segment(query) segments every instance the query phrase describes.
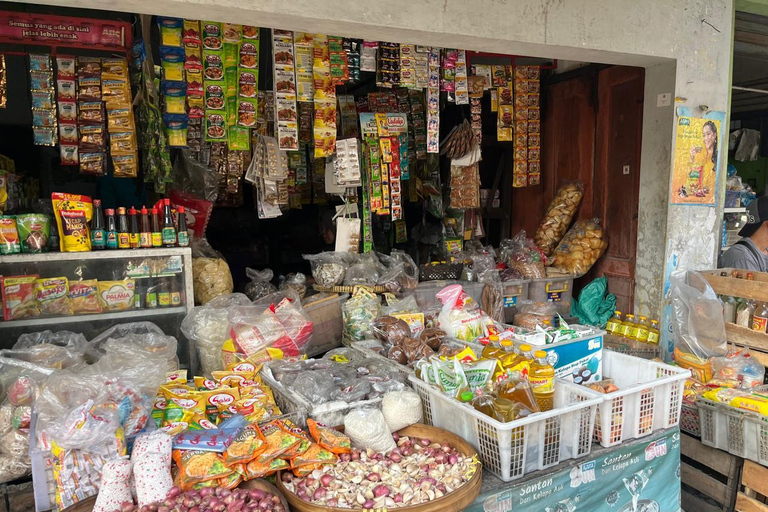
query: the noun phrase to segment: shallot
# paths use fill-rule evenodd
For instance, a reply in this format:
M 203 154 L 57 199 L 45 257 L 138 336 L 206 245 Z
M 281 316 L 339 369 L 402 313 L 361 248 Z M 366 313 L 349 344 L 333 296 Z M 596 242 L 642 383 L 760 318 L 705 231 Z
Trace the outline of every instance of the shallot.
M 145 505 L 139 508 L 130 502 L 126 502 L 121 505 L 120 512 L 286 512 L 279 496 L 264 491 L 260 489 L 238 489 L 232 490 L 220 487 L 213 487 L 196 490 L 182 491 L 177 487 L 172 487 L 167 494 L 164 501 Z M 309 501 L 309 495 L 304 491 L 307 501 Z M 301 495 L 302 490 L 297 494 Z

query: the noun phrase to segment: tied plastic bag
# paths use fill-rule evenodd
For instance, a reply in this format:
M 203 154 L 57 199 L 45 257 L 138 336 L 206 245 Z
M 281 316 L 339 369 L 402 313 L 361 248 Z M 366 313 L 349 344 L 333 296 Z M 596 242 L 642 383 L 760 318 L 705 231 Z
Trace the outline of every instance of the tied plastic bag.
M 344 418 L 345 433 L 350 439 L 353 445 L 362 450 L 369 448 L 378 453 L 386 453 L 392 451 L 397 447 L 383 414 L 379 409 L 371 407 L 362 407 L 350 411 Z
M 376 283 L 385 286 L 389 292 L 396 293 L 411 290 L 415 290 L 418 285 L 419 274 L 418 267 L 410 256 L 405 252 L 398 250 L 393 250 L 389 256 L 382 254 L 379 255 L 380 260 L 387 267 Z
M 85 362 L 85 355 L 87 347 L 87 339 L 81 334 L 68 331 L 60 331 L 54 332 L 48 330 L 40 332 L 21 334 L 12 350 L 6 353 L 7 356 L 19 359 L 50 368 L 61 369 L 67 368 L 79 363 Z
M 410 389 L 390 392 L 385 394 L 382 400 L 382 413 L 389 428 L 390 432 L 395 432 L 414 424 L 422 421 L 422 403 L 418 394 Z
M 312 275 L 317 285 L 324 287 L 331 287 L 343 284 L 348 265 L 349 256 L 343 253 L 331 252 L 324 252 L 313 255 L 303 255 L 304 259 L 310 262 Z
M 551 264 L 569 274 L 578 277 L 582 276 L 587 273 L 597 260 L 602 256 L 608 245 L 604 237 L 604 232 L 599 223 L 599 219 L 595 218 L 590 220 L 581 220 L 575 223 L 562 239 L 552 254 Z
M 572 182 L 562 185 L 553 198 L 535 235 L 534 240 L 537 246 L 541 248 L 544 254 L 549 256 L 565 234 L 570 224 L 583 196 L 584 190 L 583 184 L 579 182 Z
M 509 268 L 517 270 L 524 278 L 529 279 L 546 278 L 546 273 L 545 264 L 546 258 L 541 250 L 534 244 L 533 240 L 526 238 L 526 231 L 521 231 L 511 239 L 502 240 L 500 247 L 502 260 L 506 263 Z
M 177 341 L 175 337 L 167 335 L 156 325 L 150 322 L 133 322 L 113 326 L 89 342 L 88 355 L 97 360 L 109 353 L 121 354 L 125 356 L 127 360 L 135 356 L 148 356 L 154 359 L 156 364 L 161 361 L 165 361 L 163 371 L 170 372 L 179 368 L 177 353 Z
M 203 306 L 195 307 L 184 319 L 181 324 L 181 331 L 189 341 L 195 345 L 199 355 L 203 372 L 206 376 L 210 377 L 212 371 L 220 370 L 224 368 L 222 357 L 222 346 L 230 335 L 228 318 L 229 308 L 237 306 L 247 306 L 252 303 L 246 295 L 239 293 L 233 293 L 218 296 Z
M 612 294 L 607 292 L 608 280 L 604 276 L 595 279 L 581 290 L 578 299 L 572 299 L 571 312 L 572 316 L 577 317 L 580 324 L 597 326 L 603 329 L 611 317 L 616 307 L 616 297 Z
M 465 341 L 473 341 L 477 338 L 487 336 L 496 331 L 493 320 L 481 310 L 480 306 L 466 293 L 460 285 L 456 284 L 445 287 L 435 295 L 442 304 L 442 309 L 438 319 L 438 328 L 444 331 L 451 337 Z
M 351 297 L 343 306 L 342 312 L 344 325 L 343 342 L 347 345 L 354 341 L 361 341 L 372 336 L 372 322 L 379 316 L 381 305 L 378 297 Z
M 765 367 L 755 359 L 747 351 L 737 351 L 722 357 L 713 358 L 712 362 L 713 378 L 706 384 L 710 387 L 718 386 L 731 388 L 750 389 L 755 388 L 763 384 L 765 373 Z
M 148 504 L 164 500 L 173 483 L 170 472 L 171 466 L 172 442 L 171 436 L 160 430 L 137 436 L 132 455 L 132 461 L 134 465 L 134 480 L 138 505 L 142 507 Z
M 255 270 L 250 268 L 246 268 L 246 275 L 251 281 L 244 286 L 244 293 L 250 300 L 255 301 L 277 291 L 277 289 L 271 282 L 274 277 L 274 272 L 270 269 L 265 269 L 261 271 Z
M 251 306 L 237 306 L 229 309 L 228 319 L 231 336 L 237 348 L 248 357 L 266 353 L 265 360 L 279 358 L 300 356 L 311 337 L 313 324 L 301 307 L 300 298 L 291 290 L 284 290 L 264 297 Z M 277 355 L 269 355 L 269 350 L 278 351 Z
M 515 315 L 513 323 L 516 326 L 534 330 L 539 326 L 546 327 L 552 327 L 554 318 L 557 312 L 555 304 L 551 302 L 521 301 L 518 304 L 518 313 Z
M 669 297 L 674 313 L 671 324 L 673 337 L 675 341 L 675 349 L 685 353 L 692 354 L 700 359 L 705 360 L 711 357 L 717 357 L 724 356 L 727 352 L 727 340 L 721 302 L 708 282 L 699 272 L 679 270 L 671 273 Z
M 306 294 L 307 284 L 306 276 L 302 273 L 291 273 L 284 277 L 281 276 L 278 291 L 293 290 L 300 299 L 304 298 Z
M 112 512 L 120 509 L 122 504 L 128 502 L 132 503 L 131 486 L 130 484 L 132 471 L 132 465 L 130 461 L 126 459 L 114 459 L 106 462 L 102 470 L 102 476 L 100 489 L 92 512 Z
M 196 238 L 192 240 L 194 298 L 196 304 L 203 305 L 220 295 L 232 293 L 234 287 L 231 273 L 228 264 L 222 255 L 213 249 L 205 238 Z
M 384 266 L 381 264 L 375 254 L 371 253 L 360 255 L 358 260 L 348 268 L 345 275 L 344 284 L 348 286 L 359 285 L 372 285 L 377 283 L 385 270 Z

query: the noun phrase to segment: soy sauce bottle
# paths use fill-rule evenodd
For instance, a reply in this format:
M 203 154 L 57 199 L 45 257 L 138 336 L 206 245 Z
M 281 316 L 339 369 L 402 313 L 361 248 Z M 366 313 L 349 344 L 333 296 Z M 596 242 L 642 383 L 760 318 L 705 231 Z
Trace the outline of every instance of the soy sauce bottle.
M 102 250 L 106 248 L 106 234 L 104 218 L 102 208 L 101 200 L 97 199 L 93 200 L 94 211 L 91 226 L 91 242 L 94 250 Z
M 170 199 L 164 199 L 163 208 L 162 235 L 162 244 L 166 247 L 176 247 L 176 231 L 172 215 L 170 203 Z
M 106 209 L 106 249 L 118 249 L 118 236 L 115 217 L 115 209 Z
M 140 248 L 140 235 L 137 216 L 137 210 L 132 206 L 129 210 L 130 226 L 129 241 L 131 249 L 136 249 Z

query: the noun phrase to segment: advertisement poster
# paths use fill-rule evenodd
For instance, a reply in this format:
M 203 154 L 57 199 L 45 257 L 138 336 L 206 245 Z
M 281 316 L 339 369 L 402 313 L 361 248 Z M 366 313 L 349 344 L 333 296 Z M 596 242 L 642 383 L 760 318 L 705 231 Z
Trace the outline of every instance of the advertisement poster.
M 676 429 L 654 436 L 649 436 L 645 441 L 621 445 L 609 450 L 602 450 L 599 456 L 561 464 L 564 468 L 533 478 L 525 478 L 521 483 L 509 482 L 502 490 L 482 494 L 467 508 L 468 512 L 678 512 L 680 508 L 680 431 Z
M 715 205 L 718 179 L 720 172 L 718 159 L 722 143 L 720 133 L 721 121 L 716 119 L 685 116 L 678 116 L 677 120 L 673 175 L 670 203 L 675 204 Z
M 0 15 L 0 42 L 9 43 L 31 42 L 43 44 L 50 44 L 74 47 L 83 47 L 118 48 L 130 46 L 131 24 L 127 22 L 106 20 L 90 19 L 41 14 L 2 11 Z

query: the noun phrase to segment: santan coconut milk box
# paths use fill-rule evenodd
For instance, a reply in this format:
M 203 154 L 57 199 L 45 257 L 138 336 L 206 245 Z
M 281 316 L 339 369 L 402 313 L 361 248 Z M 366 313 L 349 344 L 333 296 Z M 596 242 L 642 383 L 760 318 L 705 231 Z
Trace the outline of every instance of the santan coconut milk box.
M 606 331 L 574 325 L 569 325 L 576 330 L 584 329 L 587 334 L 571 340 L 548 344 L 540 343 L 545 340 L 543 334 L 536 336 L 531 330 L 529 335 L 524 334 L 522 329 L 516 328 L 515 344 L 527 343 L 531 344 L 533 350 L 543 350 L 547 352 L 547 361 L 554 367 L 556 377 L 568 380 L 578 384 L 586 384 L 602 380 L 603 337 Z

